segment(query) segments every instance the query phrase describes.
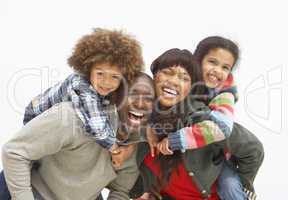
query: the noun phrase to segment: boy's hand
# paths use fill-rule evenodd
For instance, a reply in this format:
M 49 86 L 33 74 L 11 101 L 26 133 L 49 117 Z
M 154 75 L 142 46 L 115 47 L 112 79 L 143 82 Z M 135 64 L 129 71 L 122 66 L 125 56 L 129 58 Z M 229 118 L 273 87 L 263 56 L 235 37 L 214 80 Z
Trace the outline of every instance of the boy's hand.
M 152 128 L 149 126 L 147 126 L 146 135 L 147 141 L 149 145 L 151 154 L 152 157 L 156 156 L 155 155 L 155 149 L 157 145 L 158 140 L 156 131 Z
M 164 155 L 171 155 L 174 153 L 172 152 L 174 151 L 170 150 L 169 145 L 169 141 L 167 137 L 163 139 L 162 138 L 162 142 L 161 140 L 157 145 L 157 150 Z
M 113 154 L 119 154 L 120 152 L 120 151 L 119 147 L 117 143 L 114 143 L 110 149 L 109 150 L 110 153 Z
M 135 144 L 131 144 L 126 146 L 121 146 L 118 148 L 119 152 L 120 153 L 115 154 L 111 153 L 111 158 L 113 167 L 116 168 L 120 167 L 123 163 L 125 161 L 131 156 L 135 148 Z

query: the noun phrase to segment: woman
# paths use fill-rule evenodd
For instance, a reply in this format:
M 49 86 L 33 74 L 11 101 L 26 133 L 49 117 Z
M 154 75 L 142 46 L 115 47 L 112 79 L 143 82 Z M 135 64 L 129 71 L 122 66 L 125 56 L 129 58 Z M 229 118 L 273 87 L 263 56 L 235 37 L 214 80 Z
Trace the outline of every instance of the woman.
M 223 163 L 225 159 L 224 155 L 224 151 L 228 146 L 231 153 L 239 157 L 239 161 L 251 161 L 250 164 L 243 167 L 240 162 L 241 169 L 239 173 L 241 178 L 241 170 L 244 172 L 250 167 L 251 174 L 242 174 L 244 179 L 248 182 L 254 178 L 263 158 L 263 151 L 262 146 L 257 139 L 247 130 L 235 124 L 233 132 L 228 140 L 219 139 L 220 142 L 195 150 L 188 150 L 184 153 L 178 150 L 169 152 L 168 143 L 161 143 L 157 145 L 159 152 L 167 151 L 167 155 L 158 154 L 155 158 L 149 152 L 149 146 L 143 143 L 138 152 L 138 160 L 143 179 L 144 190 L 152 193 L 154 198 L 179 199 L 183 200 L 187 199 L 207 199 L 214 200 L 219 199 L 216 188 L 216 181 L 222 168 Z M 204 104 L 196 100 L 200 96 L 188 95 L 191 89 L 191 94 L 203 94 L 203 88 L 196 86 L 192 89 L 191 84 L 200 81 L 202 76 L 201 68 L 192 63 L 192 54 L 186 50 L 172 49 L 167 51 L 156 59 L 151 66 L 158 100 L 156 110 L 152 116 L 152 127 L 155 128 L 161 141 L 177 131 L 196 123 L 209 119 L 210 112 Z M 249 148 L 239 148 L 248 141 L 250 142 Z M 137 196 L 134 190 L 131 194 Z

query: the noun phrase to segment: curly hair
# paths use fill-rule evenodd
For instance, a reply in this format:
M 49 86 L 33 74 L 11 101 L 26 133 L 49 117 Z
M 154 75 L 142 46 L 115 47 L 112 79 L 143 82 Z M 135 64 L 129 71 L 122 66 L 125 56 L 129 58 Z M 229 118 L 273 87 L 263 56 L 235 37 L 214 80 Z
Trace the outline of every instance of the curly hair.
M 110 65 L 114 65 L 120 67 L 123 73 L 124 77 L 130 83 L 140 71 L 143 71 L 144 65 L 142 54 L 142 49 L 140 43 L 130 35 L 126 34 L 122 31 L 104 29 L 100 28 L 96 28 L 91 34 L 83 36 L 77 43 L 71 56 L 68 60 L 68 64 L 75 70 L 85 75 L 90 76 L 91 67 L 96 64 L 109 63 Z

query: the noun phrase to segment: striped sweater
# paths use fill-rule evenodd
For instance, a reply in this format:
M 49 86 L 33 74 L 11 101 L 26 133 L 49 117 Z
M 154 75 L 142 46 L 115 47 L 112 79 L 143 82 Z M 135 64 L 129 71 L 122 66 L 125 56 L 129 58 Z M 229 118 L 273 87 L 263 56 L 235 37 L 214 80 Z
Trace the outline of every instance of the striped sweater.
M 232 74 L 231 74 L 221 88 L 218 88 L 211 91 L 212 95 L 213 96 L 209 95 L 208 106 L 211 110 L 209 114 L 208 119 L 198 123 L 194 124 L 191 126 L 180 129 L 175 132 L 168 134 L 168 138 L 171 150 L 179 150 L 184 151 L 188 149 L 195 149 L 203 147 L 209 144 L 223 140 L 229 137 L 232 131 L 234 119 L 234 105 L 238 98 L 237 88 L 234 84 L 233 78 Z

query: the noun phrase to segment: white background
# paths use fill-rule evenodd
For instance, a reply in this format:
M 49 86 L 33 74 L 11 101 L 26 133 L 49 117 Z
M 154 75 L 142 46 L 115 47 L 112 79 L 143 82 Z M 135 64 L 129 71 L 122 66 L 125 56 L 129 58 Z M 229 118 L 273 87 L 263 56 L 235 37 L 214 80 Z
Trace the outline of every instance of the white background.
M 240 92 L 240 99 L 236 107 L 236 120 L 255 133 L 264 144 L 266 156 L 255 182 L 255 186 L 260 200 L 287 199 L 287 182 L 288 174 L 287 169 L 288 125 L 288 74 L 287 49 L 288 41 L 287 18 L 287 6 L 281 1 L 222 1 L 186 1 L 182 0 L 174 1 L 163 0 L 153 1 L 130 1 L 126 0 L 118 1 L 60 1 L 52 0 L 48 1 L 32 0 L 21 1 L 9 0 L 0 0 L 0 89 L 1 93 L 0 112 L 0 145 L 7 141 L 10 136 L 21 128 L 23 111 L 24 107 L 32 97 L 44 89 L 67 76 L 71 71 L 65 62 L 76 42 L 83 34 L 90 33 L 93 27 L 116 28 L 121 28 L 134 35 L 142 43 L 144 56 L 148 73 L 151 61 L 166 50 L 173 47 L 186 48 L 193 51 L 197 43 L 206 36 L 215 35 L 221 35 L 230 38 L 238 43 L 241 49 L 241 60 L 235 74 Z

